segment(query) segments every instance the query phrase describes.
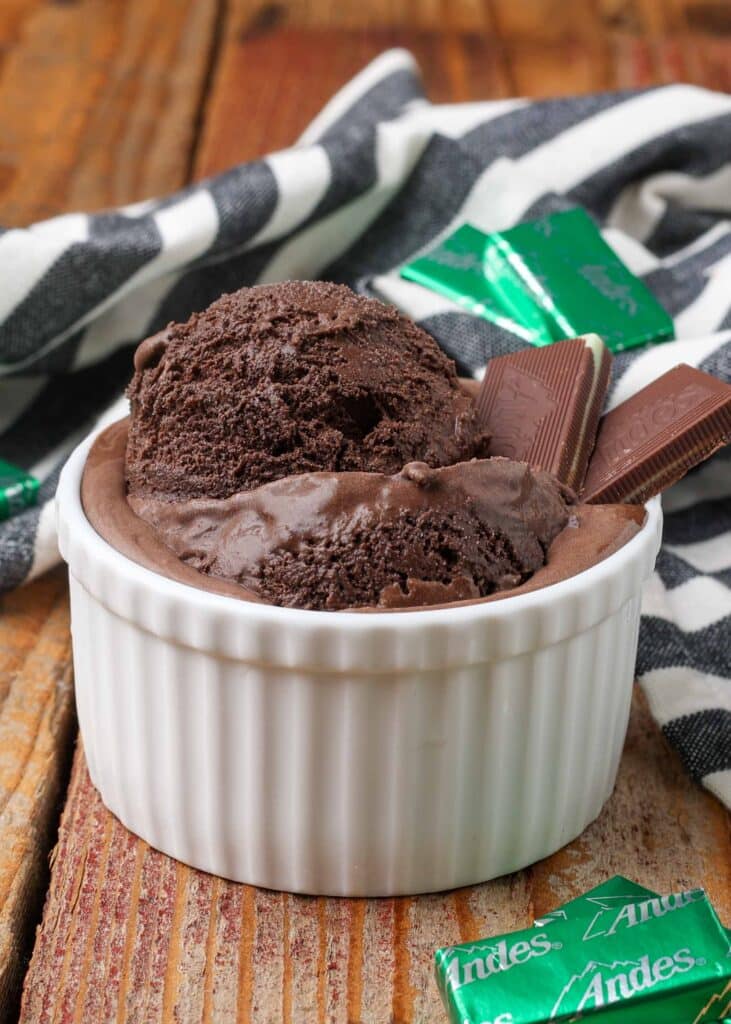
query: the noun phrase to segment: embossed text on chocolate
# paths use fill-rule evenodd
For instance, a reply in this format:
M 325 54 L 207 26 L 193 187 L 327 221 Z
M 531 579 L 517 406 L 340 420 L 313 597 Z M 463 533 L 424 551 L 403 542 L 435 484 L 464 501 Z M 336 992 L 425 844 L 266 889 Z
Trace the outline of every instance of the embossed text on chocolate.
M 627 420 L 618 420 L 614 429 L 609 429 L 608 436 L 603 437 L 601 447 L 596 454 L 597 461 L 613 467 L 641 445 L 654 439 L 670 424 L 695 408 L 712 393 L 701 384 L 694 383 L 686 386 L 679 393 L 661 395 L 656 401 L 638 410 Z
M 500 442 L 502 455 L 517 459 L 523 459 L 543 422 L 557 407 L 551 389 L 540 380 L 518 369 L 509 366 L 503 371 L 492 410 L 493 436 Z

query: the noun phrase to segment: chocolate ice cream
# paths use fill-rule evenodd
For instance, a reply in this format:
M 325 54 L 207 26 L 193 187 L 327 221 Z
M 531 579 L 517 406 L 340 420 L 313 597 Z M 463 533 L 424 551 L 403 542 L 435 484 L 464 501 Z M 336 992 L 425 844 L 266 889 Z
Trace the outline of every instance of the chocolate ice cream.
M 114 548 L 139 565 L 184 584 L 231 598 L 257 602 L 269 600 L 255 577 L 258 564 L 262 580 L 268 574 L 257 557 L 275 535 L 284 540 L 279 565 L 308 537 L 327 536 L 327 520 L 312 524 L 303 513 L 301 493 L 294 508 L 275 489 L 288 486 L 295 492 L 311 486 L 317 502 L 337 508 L 315 481 L 333 474 L 314 474 L 291 478 L 228 501 L 243 515 L 265 503 L 291 523 L 299 518 L 304 535 L 288 537 L 281 523 L 258 522 L 259 536 L 243 536 L 244 553 L 237 553 L 238 535 L 225 527 L 219 516 L 227 501 L 164 502 L 154 498 L 127 498 L 124 479 L 125 452 L 129 422 L 126 418 L 110 426 L 97 438 L 89 454 L 82 482 L 82 505 L 91 524 Z M 548 547 L 545 563 L 525 581 L 483 597 L 468 596 L 480 588 L 455 582 L 468 564 L 479 565 L 480 554 L 463 550 L 466 537 L 486 532 L 484 523 L 470 521 L 464 507 L 454 514 L 450 546 L 438 551 L 428 514 L 425 518 L 423 538 L 415 537 L 411 549 L 415 558 L 405 576 L 393 574 L 392 583 L 381 588 L 380 603 L 350 606 L 374 610 L 441 606 L 446 602 L 492 601 L 554 584 L 585 570 L 613 553 L 641 530 L 645 509 L 630 505 L 568 505 L 568 523 Z M 455 466 L 459 495 L 464 496 L 471 484 L 490 480 L 492 471 L 483 472 L 489 460 Z M 416 491 L 405 487 L 389 488 L 390 478 L 370 477 L 375 492 L 382 481 L 392 498 L 383 519 L 394 522 L 394 503 L 401 493 L 413 506 Z M 206 572 L 200 554 L 207 547 L 209 557 L 217 545 L 216 563 L 231 572 L 230 579 Z M 532 529 L 538 521 L 528 507 L 509 522 L 511 536 L 527 527 Z M 194 535 L 193 526 L 208 526 L 200 510 L 212 507 L 215 542 Z M 337 488 L 346 499 L 356 477 L 370 478 L 368 474 L 341 474 Z M 308 586 L 312 595 L 323 589 L 315 573 L 304 573 L 298 583 Z M 325 568 L 336 593 L 348 587 L 347 580 L 337 581 L 337 564 Z M 367 564 L 371 534 L 360 536 L 361 568 Z M 407 467 L 406 478 L 427 480 L 421 467 Z M 450 562 L 454 562 L 453 585 L 443 582 Z M 492 496 L 487 494 L 473 506 L 487 510 Z M 297 571 L 295 561 L 289 558 L 289 580 L 294 582 Z M 550 534 L 551 524 L 544 519 L 540 531 L 544 539 Z M 493 558 L 490 567 L 494 579 L 500 568 L 499 558 Z M 319 567 L 325 566 L 326 544 L 319 548 Z M 177 556 L 188 542 L 191 562 Z M 151 518 L 150 522 L 133 512 L 130 502 Z M 528 564 L 525 547 L 521 563 L 513 563 L 525 570 Z M 368 569 L 372 590 L 377 571 Z M 234 580 L 246 578 L 254 590 Z M 266 583 L 270 593 L 275 583 L 270 578 Z M 508 585 L 509 567 L 501 582 Z M 422 579 L 418 579 L 417 564 L 422 566 Z M 467 523 L 465 535 L 457 528 Z M 430 562 L 420 556 L 430 551 Z M 151 524 L 157 511 L 158 527 Z M 440 487 L 443 510 L 445 494 Z M 359 557 L 351 550 L 349 560 Z M 459 557 L 460 544 L 466 557 Z M 377 519 L 376 508 L 370 514 Z
M 394 477 L 370 472 L 299 474 L 223 500 L 197 499 L 175 503 L 148 497 L 129 497 L 130 505 L 137 515 L 154 526 L 162 540 L 183 562 L 204 573 L 235 582 L 278 605 L 331 610 L 363 606 L 396 607 L 483 597 L 519 585 L 544 564 L 547 548 L 568 521 L 569 511 L 560 484 L 546 472 L 531 470 L 526 464 L 498 458 L 433 469 L 422 463 L 409 463 Z
M 291 282 L 229 294 L 184 324 L 173 324 L 138 347 L 130 389 L 131 418 L 105 430 L 90 452 L 82 484 L 82 500 L 89 520 L 106 539 L 130 558 L 176 580 L 233 597 L 307 609 L 397 609 L 494 598 L 551 584 L 582 571 L 616 550 L 642 527 L 644 511 L 627 505 L 578 506 L 562 461 L 554 468 L 553 455 L 570 441 L 588 457 L 609 372 L 600 339 L 576 339 L 491 363 L 482 386 L 479 414 L 466 384 L 427 334 L 392 308 L 331 283 Z M 525 459 L 489 457 L 489 430 L 500 440 L 508 429 L 526 448 Z
M 177 500 L 196 497 L 223 498 L 299 473 L 322 471 L 359 471 L 394 474 L 410 461 L 423 461 L 436 468 L 487 454 L 487 437 L 479 428 L 472 400 L 460 388 L 454 365 L 422 329 L 391 307 L 357 295 L 344 286 L 318 282 L 291 282 L 245 289 L 223 297 L 184 324 L 174 324 L 141 345 L 135 356 L 135 373 L 129 388 L 132 412 L 125 468 L 129 493 Z

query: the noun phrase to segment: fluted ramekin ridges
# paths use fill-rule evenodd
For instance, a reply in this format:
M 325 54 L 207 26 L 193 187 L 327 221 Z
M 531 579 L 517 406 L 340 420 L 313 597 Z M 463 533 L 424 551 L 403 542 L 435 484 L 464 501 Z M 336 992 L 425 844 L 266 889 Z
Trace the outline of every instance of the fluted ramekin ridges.
M 300 611 L 234 600 L 176 583 L 137 565 L 107 544 L 89 525 L 80 503 L 80 479 L 91 439 L 75 451 L 63 472 L 58 492 L 59 539 L 70 573 L 76 694 L 82 736 L 91 776 L 108 807 L 132 830 L 159 849 L 199 868 L 256 885 L 301 892 L 370 896 L 438 890 L 482 881 L 533 862 L 572 840 L 596 817 L 613 787 L 627 724 L 637 643 L 641 586 L 653 570 L 661 532 L 660 500 L 649 503 L 646 525 L 631 541 L 600 564 L 564 582 L 498 602 L 416 612 L 367 614 Z

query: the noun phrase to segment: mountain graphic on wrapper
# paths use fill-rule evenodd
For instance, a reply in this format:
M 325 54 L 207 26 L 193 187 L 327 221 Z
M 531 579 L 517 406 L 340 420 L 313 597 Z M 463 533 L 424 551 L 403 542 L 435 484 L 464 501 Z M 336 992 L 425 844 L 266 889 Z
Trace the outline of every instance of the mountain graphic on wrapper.
M 722 992 L 714 994 L 700 1011 L 691 1024 L 702 1024 L 702 1022 L 707 1021 L 712 1024 L 718 1019 L 720 1024 L 726 1024 L 729 1020 L 728 1014 L 731 1014 L 731 981 Z M 713 1009 L 715 1012 L 712 1018 L 709 1015 Z M 718 1006 L 723 1002 L 724 1006 Z
M 586 965 L 580 974 L 573 975 L 561 991 L 548 1019 L 554 1020 L 561 1010 L 565 999 L 576 986 L 588 976 L 598 970 L 602 969 L 612 972 L 620 968 L 627 968 L 640 967 L 642 963 L 638 960 L 618 960 L 607 963 L 599 961 L 591 960 Z M 573 1005 L 572 1010 L 577 1009 Z
M 562 990 L 553 1008 L 550 1019 L 555 1020 L 562 1013 L 581 1013 L 586 1010 L 593 1011 L 639 997 L 674 977 L 688 972 L 705 961 L 696 959 L 689 948 L 685 947 L 651 961 L 650 956 L 646 954 L 632 961 L 614 961 L 610 964 L 591 960 L 579 974 L 572 977 Z M 574 987 L 582 982 L 582 989 L 577 992 Z M 570 993 L 572 997 L 570 1002 L 564 1002 Z M 618 969 L 627 968 L 624 972 Z
M 602 912 L 615 910 L 631 903 L 643 902 L 638 893 L 634 892 L 621 895 L 614 895 L 591 897 L 586 897 L 585 902 L 599 908 L 599 912 L 595 914 L 584 936 L 585 941 L 589 931 Z M 556 921 L 569 921 L 569 915 L 562 906 L 557 909 L 549 912 L 534 921 L 534 927 L 543 927 Z M 652 894 L 646 889 L 644 898 L 652 898 Z

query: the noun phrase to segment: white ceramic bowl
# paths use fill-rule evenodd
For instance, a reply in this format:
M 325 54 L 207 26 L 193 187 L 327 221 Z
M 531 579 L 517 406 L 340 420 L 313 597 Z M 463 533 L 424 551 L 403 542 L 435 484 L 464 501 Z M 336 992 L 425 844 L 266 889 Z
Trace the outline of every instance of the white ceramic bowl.
M 614 555 L 572 579 L 500 602 L 424 611 L 372 614 L 301 611 L 239 601 L 192 588 L 144 569 L 113 549 L 91 528 L 80 503 L 80 481 L 91 438 L 74 452 L 61 477 L 57 498 L 60 548 L 69 565 L 77 706 L 89 771 L 106 804 L 127 827 L 164 852 L 199 868 L 251 884 L 299 892 L 369 896 L 430 891 L 476 883 L 532 863 L 572 840 L 595 818 L 613 788 L 629 712 L 643 581 L 652 573 L 661 533 L 660 500 L 651 501 L 644 529 Z

